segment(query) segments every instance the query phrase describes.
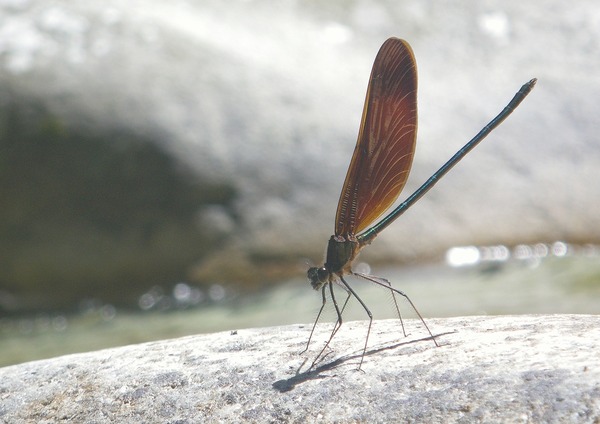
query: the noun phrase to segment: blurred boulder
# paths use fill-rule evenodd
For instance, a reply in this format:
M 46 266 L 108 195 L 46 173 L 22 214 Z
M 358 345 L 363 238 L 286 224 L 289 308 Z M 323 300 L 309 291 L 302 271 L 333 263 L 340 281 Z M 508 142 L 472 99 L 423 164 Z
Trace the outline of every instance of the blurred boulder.
M 600 6 L 591 0 L 570 4 L 553 0 L 542 9 L 526 2 L 496 0 L 482 4 L 435 5 L 416 1 L 398 3 L 388 0 L 366 3 L 316 5 L 310 2 L 159 2 L 151 1 L 80 3 L 67 1 L 15 0 L 0 4 L 0 103 L 5 117 L 16 108 L 39 107 L 60 130 L 132 160 L 116 173 L 125 173 L 129 166 L 148 168 L 136 178 L 141 192 L 154 188 L 161 174 L 151 175 L 152 161 L 129 150 L 148 149 L 175 160 L 166 168 L 191 170 L 179 182 L 211 195 L 186 200 L 196 213 L 192 225 L 189 208 L 175 233 L 188 240 L 169 253 L 185 252 L 186 259 L 173 262 L 185 277 L 199 282 L 252 280 L 259 283 L 298 271 L 298 257 L 319 260 L 332 229 L 335 207 L 356 138 L 370 67 L 380 44 L 391 35 L 403 38 L 412 44 L 419 67 L 419 143 L 406 194 L 415 189 L 500 110 L 525 81 L 538 76 L 539 85 L 513 116 L 399 222 L 387 229 L 365 255 L 365 259 L 396 262 L 435 258 L 449 246 L 460 244 L 554 241 L 587 242 L 600 240 L 599 185 L 600 149 L 597 142 L 600 87 L 600 40 L 596 17 Z M 64 257 L 76 256 L 81 240 L 95 238 L 72 227 Z M 45 167 L 41 149 L 24 158 L 23 167 Z M 110 166 L 90 169 L 108 187 L 113 184 Z M 59 203 L 62 182 L 43 190 Z M 34 193 L 25 207 L 43 211 L 51 201 L 38 204 Z M 19 262 L 43 263 L 43 256 L 23 256 Z M 116 250 L 138 250 L 139 244 L 126 242 Z M 119 281 L 135 279 L 129 265 Z M 125 206 L 118 201 L 106 206 L 112 213 Z M 67 164 L 76 159 L 64 154 L 60 163 Z M 162 257 L 166 250 L 155 249 L 151 256 Z M 49 260 L 53 268 L 70 262 Z M 44 229 L 62 234 L 64 226 Z M 156 279 L 171 283 L 172 273 Z M 192 234 L 211 233 L 192 242 Z M 115 274 L 97 277 L 107 282 Z M 114 241 L 129 239 L 124 232 Z M 45 271 L 34 277 L 43 282 Z M 11 284 L 22 285 L 13 275 Z

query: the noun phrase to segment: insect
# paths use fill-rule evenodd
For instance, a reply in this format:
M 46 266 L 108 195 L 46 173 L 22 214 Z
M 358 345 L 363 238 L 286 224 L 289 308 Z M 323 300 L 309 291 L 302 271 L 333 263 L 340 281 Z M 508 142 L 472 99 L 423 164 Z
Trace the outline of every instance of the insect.
M 342 325 L 342 314 L 350 298 L 355 297 L 366 312 L 369 322 L 359 367 L 361 368 L 367 348 L 373 317 L 371 311 L 343 277 L 347 275 L 358 276 L 390 290 L 400 317 L 395 295 L 403 296 L 414 310 L 437 347 L 437 342 L 420 314 L 408 296 L 400 290 L 393 288 L 389 280 L 352 271 L 352 263 L 364 247 L 372 243 L 376 236 L 414 204 L 442 178 L 448 171 L 509 116 L 531 91 L 537 82 L 535 78 L 524 84 L 504 109 L 410 196 L 374 225 L 368 227 L 389 209 L 399 196 L 407 180 L 415 151 L 417 123 L 417 75 L 415 59 L 411 48 L 406 41 L 396 38 L 389 38 L 381 47 L 375 59 L 369 82 L 357 141 L 341 193 L 336 213 L 334 233 L 329 240 L 326 252 L 326 259 L 323 267 L 311 267 L 306 274 L 313 288 L 322 292 L 322 304 L 312 329 L 304 352 L 308 350 L 315 328 L 325 305 L 328 290 L 337 314 L 337 319 L 328 341 L 312 363 L 311 369 L 321 357 Z M 348 295 L 340 309 L 334 293 L 334 283 L 341 287 Z

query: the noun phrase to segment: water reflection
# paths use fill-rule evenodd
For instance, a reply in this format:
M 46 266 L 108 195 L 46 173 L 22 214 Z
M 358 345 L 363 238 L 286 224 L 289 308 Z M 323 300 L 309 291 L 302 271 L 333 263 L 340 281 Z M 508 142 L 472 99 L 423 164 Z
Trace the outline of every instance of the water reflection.
M 446 262 L 449 266 L 453 267 L 474 266 L 486 262 L 503 262 L 513 259 L 520 261 L 525 261 L 536 265 L 540 259 L 548 257 L 562 257 L 574 255 L 579 255 L 588 257 L 597 256 L 600 250 L 598 246 L 590 244 L 582 245 L 569 244 L 562 241 L 556 241 L 552 243 L 520 244 L 512 248 L 504 245 L 480 246 L 456 246 L 447 250 L 445 257 Z
M 69 325 L 69 319 L 64 315 L 40 315 L 35 317 L 15 319 L 0 318 L 0 337 L 4 334 L 18 334 L 24 336 L 36 333 L 59 332 L 63 332 L 67 330 Z
M 146 311 L 154 310 L 165 311 L 176 309 L 184 309 L 197 306 L 202 304 L 219 302 L 225 299 L 227 294 L 225 287 L 219 284 L 213 284 L 207 289 L 206 293 L 201 288 L 190 285 L 184 282 L 180 282 L 175 285 L 170 293 L 165 292 L 163 288 L 159 286 L 155 286 L 145 293 L 140 296 L 138 300 L 138 305 L 141 310 Z

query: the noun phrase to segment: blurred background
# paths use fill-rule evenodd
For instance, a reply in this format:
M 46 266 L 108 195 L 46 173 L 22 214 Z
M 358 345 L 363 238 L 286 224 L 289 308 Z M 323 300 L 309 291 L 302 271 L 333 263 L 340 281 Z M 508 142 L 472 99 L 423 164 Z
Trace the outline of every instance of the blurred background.
M 543 8 L 517 0 L 443 3 L 419 0 L 340 1 L 336 2 L 255 0 L 162 2 L 151 0 L 90 2 L 26 0 L 0 0 L 0 365 L 111 346 L 212 331 L 312 321 L 320 307 L 320 294 L 311 290 L 304 273 L 309 266 L 320 263 L 333 226 L 336 205 L 356 139 L 370 69 L 380 45 L 391 35 L 409 40 L 419 67 L 419 135 L 413 169 L 402 199 L 413 191 L 506 105 L 523 83 L 536 76 L 538 85 L 516 112 L 435 188 L 364 251 L 357 269 L 387 278 L 410 296 L 425 317 L 478 314 L 541 313 L 600 313 L 600 169 L 600 3 L 590 0 L 569 4 L 556 0 L 545 2 Z M 390 294 L 356 280 L 356 287 L 377 318 L 394 317 Z M 364 311 L 354 305 L 346 319 L 365 319 Z M 332 307 L 324 320 L 335 319 Z

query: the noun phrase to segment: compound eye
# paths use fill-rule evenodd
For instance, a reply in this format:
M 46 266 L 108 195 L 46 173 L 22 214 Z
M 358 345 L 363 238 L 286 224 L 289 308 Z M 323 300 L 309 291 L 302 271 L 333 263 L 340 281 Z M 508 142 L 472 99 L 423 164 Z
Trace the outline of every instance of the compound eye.
M 322 267 L 317 270 L 317 274 L 318 278 L 321 283 L 325 283 L 328 279 L 329 277 L 329 273 L 325 267 Z
M 329 273 L 325 267 L 318 268 L 316 267 L 312 267 L 308 270 L 307 274 L 309 281 L 314 289 L 319 289 L 324 283 L 328 281 Z

